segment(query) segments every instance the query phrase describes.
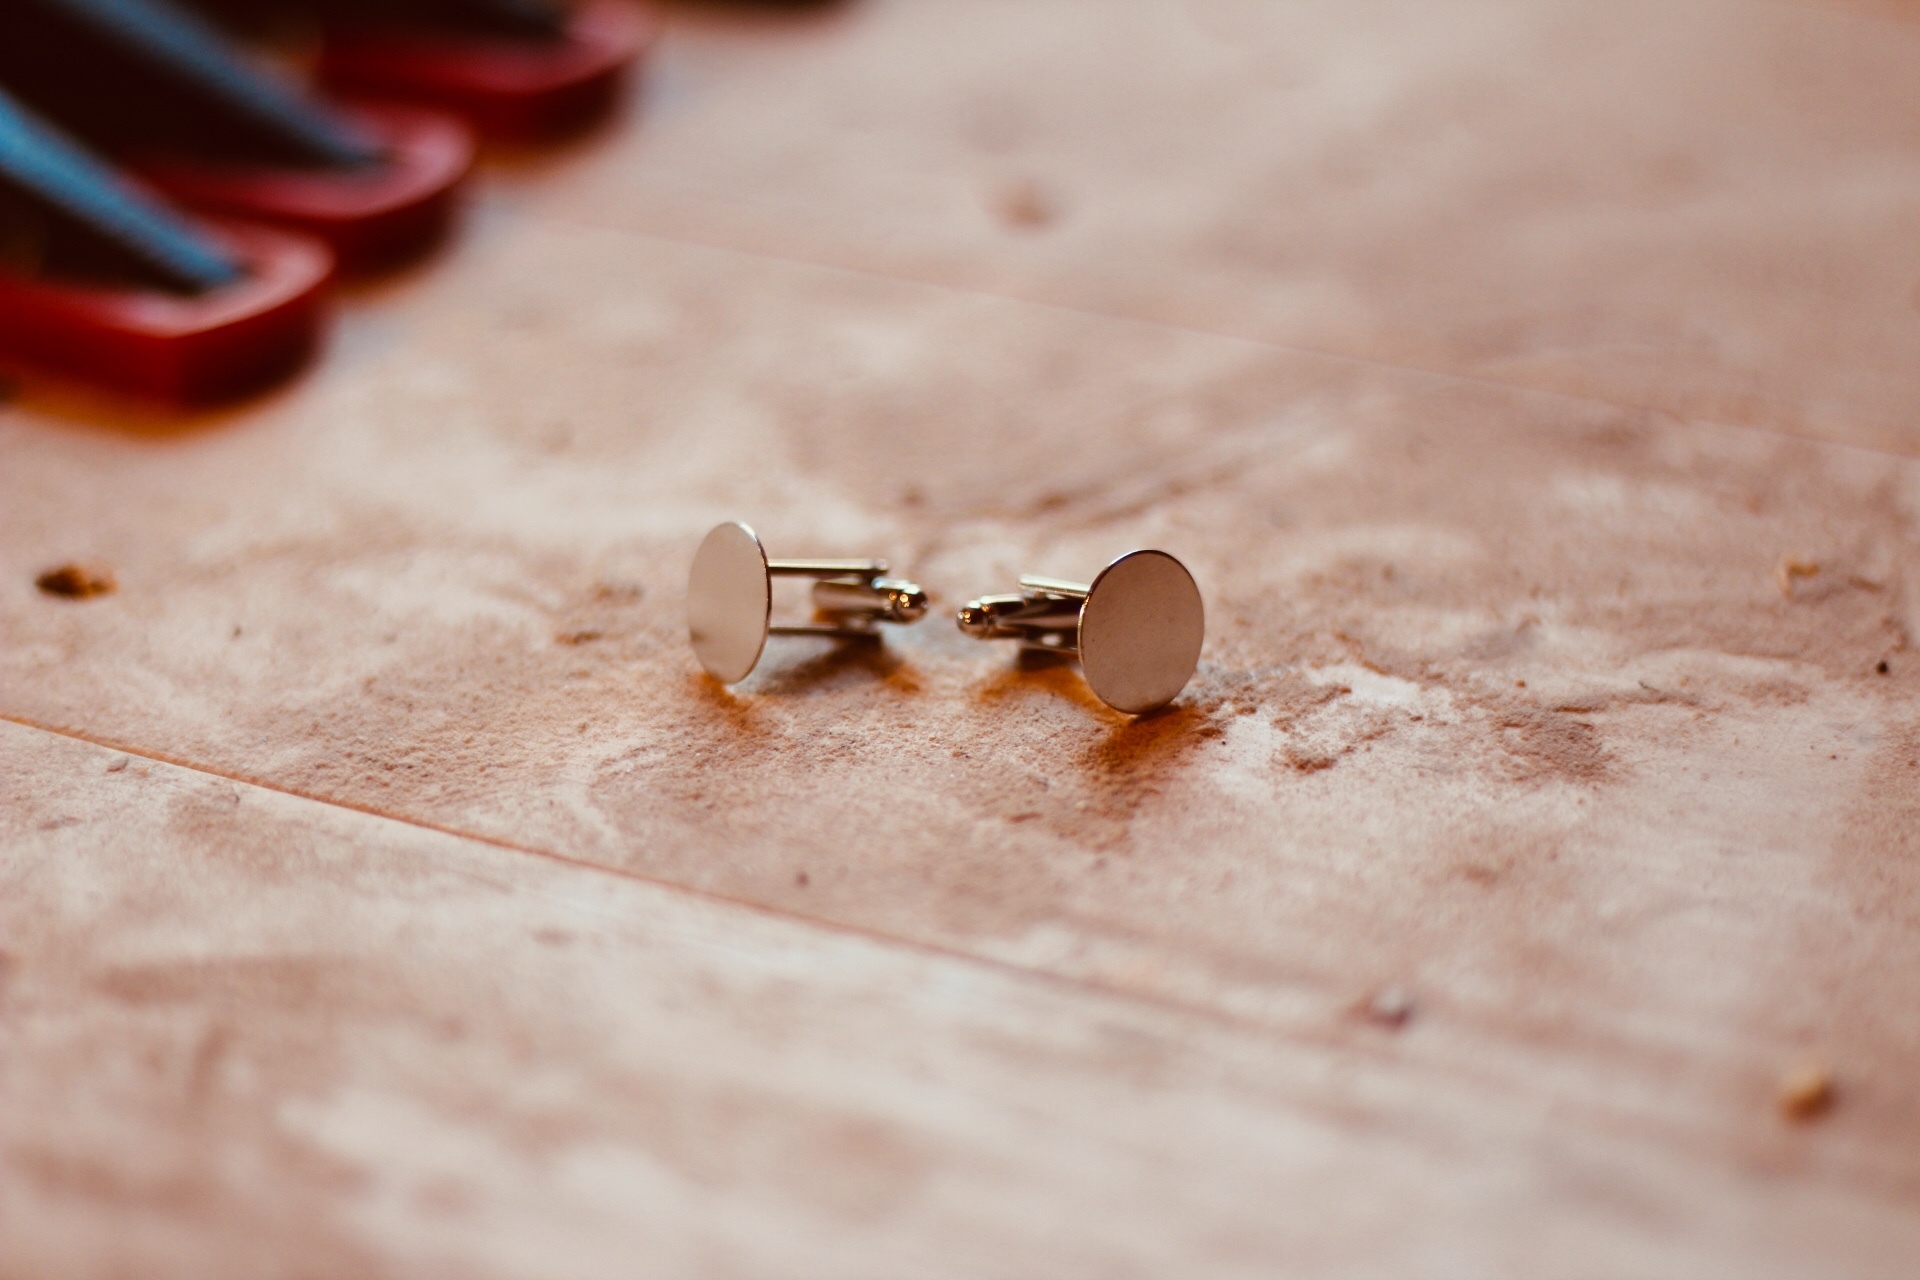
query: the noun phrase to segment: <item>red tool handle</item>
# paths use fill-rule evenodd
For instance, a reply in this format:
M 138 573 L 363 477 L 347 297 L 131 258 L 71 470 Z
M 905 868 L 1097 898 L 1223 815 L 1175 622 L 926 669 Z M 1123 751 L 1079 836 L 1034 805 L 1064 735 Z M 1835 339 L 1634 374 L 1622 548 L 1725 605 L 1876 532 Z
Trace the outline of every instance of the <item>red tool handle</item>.
M 590 0 L 569 17 L 563 38 L 551 41 L 438 33 L 382 24 L 344 26 L 327 32 L 319 64 L 320 77 L 337 90 L 356 97 L 395 98 L 443 107 L 461 114 L 486 135 L 515 140 L 535 140 L 575 131 L 609 113 L 631 68 L 657 38 L 660 22 L 651 12 L 617 0 Z
M 440 113 L 404 107 L 365 107 L 343 112 L 384 147 L 382 161 L 359 169 L 310 169 L 222 164 L 172 157 L 144 158 L 137 167 L 143 178 L 177 200 L 213 213 L 269 222 L 326 240 L 344 269 L 355 270 L 389 265 L 426 249 L 443 237 L 456 214 L 458 189 L 471 168 L 476 143 L 463 122 Z
M 229 400 L 263 388 L 298 369 L 316 347 L 324 327 L 333 260 L 327 246 L 309 238 L 242 224 L 219 224 L 209 229 L 245 264 L 246 274 L 238 282 L 197 295 L 0 275 L 0 358 L 144 397 L 191 404 Z

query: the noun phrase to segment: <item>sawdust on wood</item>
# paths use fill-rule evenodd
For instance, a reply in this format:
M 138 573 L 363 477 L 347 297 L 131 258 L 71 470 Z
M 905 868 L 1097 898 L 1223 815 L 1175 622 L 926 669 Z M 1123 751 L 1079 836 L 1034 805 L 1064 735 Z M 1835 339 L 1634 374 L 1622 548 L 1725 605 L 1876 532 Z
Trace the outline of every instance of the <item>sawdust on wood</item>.
M 1830 1110 L 1835 1100 L 1836 1088 L 1831 1070 L 1820 1063 L 1802 1063 L 1782 1077 L 1777 1097 L 1779 1106 L 1786 1117 L 1796 1121 L 1812 1120 Z
M 111 569 L 100 564 L 68 563 L 41 573 L 36 579 L 36 585 L 43 593 L 64 598 L 82 599 L 111 593 L 117 589 L 117 581 Z
M 1362 1006 L 1360 1012 L 1368 1021 L 1390 1029 L 1398 1030 L 1407 1024 L 1415 1011 L 1416 1004 L 1412 994 L 1405 988 L 1395 983 L 1380 987 Z
M 1820 572 L 1819 563 L 1784 556 L 1775 568 L 1775 579 L 1782 595 L 1791 599 L 1796 581 L 1803 578 L 1812 578 Z
M 1058 214 L 1056 201 L 1040 183 L 1027 176 L 1006 183 L 998 193 L 997 208 L 1002 220 L 1011 227 L 1026 229 L 1039 229 L 1053 222 Z

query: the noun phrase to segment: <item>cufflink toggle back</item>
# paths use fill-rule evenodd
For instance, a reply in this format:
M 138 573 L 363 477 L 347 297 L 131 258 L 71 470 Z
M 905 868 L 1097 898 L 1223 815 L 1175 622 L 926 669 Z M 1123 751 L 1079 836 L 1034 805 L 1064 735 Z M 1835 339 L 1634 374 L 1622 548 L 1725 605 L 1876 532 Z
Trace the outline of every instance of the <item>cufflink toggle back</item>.
M 958 623 L 962 631 L 981 639 L 1015 639 L 1027 648 L 1077 655 L 1090 688 L 1103 701 L 1120 711 L 1138 715 L 1165 706 L 1184 688 L 1196 668 L 1204 637 L 1204 608 L 1198 588 L 1181 561 L 1162 551 L 1140 550 L 1116 559 L 1089 585 L 1036 576 L 1022 576 L 1018 593 L 988 596 L 970 602 L 959 611 Z
M 731 521 L 715 527 L 700 544 L 690 571 L 687 604 L 690 641 L 700 664 L 719 681 L 731 684 L 745 678 L 757 665 L 768 635 L 805 635 L 844 638 L 872 637 L 876 622 L 912 623 L 924 616 L 929 601 L 917 583 L 886 577 L 889 565 L 883 560 L 771 560 L 751 527 Z M 771 626 L 771 579 L 784 576 L 812 578 L 815 624 Z

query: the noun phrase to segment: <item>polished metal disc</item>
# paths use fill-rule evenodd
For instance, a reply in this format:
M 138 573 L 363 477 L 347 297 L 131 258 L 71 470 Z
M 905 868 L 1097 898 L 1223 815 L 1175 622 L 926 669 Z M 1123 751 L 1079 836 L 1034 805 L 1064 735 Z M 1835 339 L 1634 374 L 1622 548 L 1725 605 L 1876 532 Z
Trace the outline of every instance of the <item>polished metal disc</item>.
M 1162 551 L 1144 550 L 1126 554 L 1109 565 L 1093 582 L 1079 618 L 1078 641 L 1082 670 L 1095 695 L 1118 710 L 1136 715 L 1163 707 L 1181 692 L 1196 668 L 1204 637 L 1204 607 L 1196 583 L 1181 562 Z
M 689 635 L 696 657 L 709 674 L 729 685 L 744 678 L 756 667 L 769 633 L 771 593 L 767 557 L 755 533 L 744 524 L 730 522 L 717 525 L 703 541 L 694 558 L 689 578 L 687 604 Z

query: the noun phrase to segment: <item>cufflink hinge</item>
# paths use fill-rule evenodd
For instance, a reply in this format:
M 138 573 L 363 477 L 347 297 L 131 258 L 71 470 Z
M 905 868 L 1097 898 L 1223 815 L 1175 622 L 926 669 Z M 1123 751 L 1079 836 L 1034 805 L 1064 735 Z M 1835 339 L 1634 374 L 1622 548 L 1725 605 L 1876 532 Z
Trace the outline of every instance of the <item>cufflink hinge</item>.
M 985 596 L 966 604 L 959 612 L 959 627 L 966 633 L 980 639 L 1015 639 L 1025 647 L 1061 653 L 1077 653 L 1079 619 L 1090 589 L 1089 585 L 1035 575 L 1024 575 L 1019 579 L 1020 592 Z

